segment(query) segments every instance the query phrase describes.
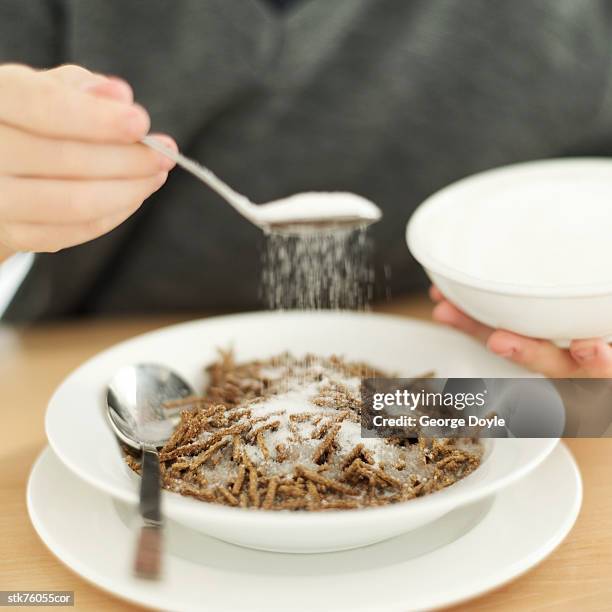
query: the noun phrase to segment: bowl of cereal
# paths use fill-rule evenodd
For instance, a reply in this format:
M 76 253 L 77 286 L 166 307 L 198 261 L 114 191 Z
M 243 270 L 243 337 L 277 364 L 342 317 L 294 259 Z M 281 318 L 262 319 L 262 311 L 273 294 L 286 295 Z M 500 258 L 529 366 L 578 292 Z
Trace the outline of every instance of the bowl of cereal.
M 139 460 L 121 451 L 104 417 L 103 389 L 119 366 L 151 360 L 153 354 L 193 383 L 199 394 L 167 406 L 178 415 L 176 430 L 161 451 L 164 516 L 193 529 L 238 545 L 266 550 L 304 553 L 342 550 L 367 545 L 418 528 L 458 508 L 489 497 L 535 468 L 554 448 L 555 439 L 504 439 L 483 441 L 443 439 L 404 440 L 362 437 L 360 382 L 363 377 L 383 377 L 390 373 L 409 377 L 435 368 L 439 376 L 517 377 L 520 370 L 488 354 L 482 347 L 457 333 L 427 323 L 369 313 L 293 312 L 235 315 L 177 325 L 126 341 L 93 358 L 68 377 L 53 396 L 47 413 L 46 428 L 51 447 L 67 467 L 84 480 L 122 503 L 137 504 Z

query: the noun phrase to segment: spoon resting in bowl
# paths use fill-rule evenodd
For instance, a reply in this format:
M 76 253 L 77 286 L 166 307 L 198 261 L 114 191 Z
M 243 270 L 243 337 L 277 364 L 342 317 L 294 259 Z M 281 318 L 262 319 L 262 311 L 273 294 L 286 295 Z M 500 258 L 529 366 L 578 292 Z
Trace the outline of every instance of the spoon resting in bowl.
M 170 148 L 151 136 L 145 136 L 142 143 L 173 160 L 180 166 L 198 178 L 221 196 L 239 213 L 266 232 L 277 232 L 293 234 L 333 231 L 339 229 L 349 230 L 365 227 L 380 220 L 382 212 L 375 204 L 365 198 L 349 192 L 308 192 L 300 193 L 264 204 L 255 204 L 245 196 L 237 192 L 219 178 L 211 171 L 197 162 Z
M 164 366 L 153 364 L 139 364 L 121 367 L 108 385 L 106 397 L 107 419 L 117 438 L 125 445 L 141 456 L 140 514 L 143 519 L 134 562 L 134 572 L 137 577 L 153 580 L 159 579 L 161 572 L 162 533 L 163 523 L 161 509 L 159 448 L 164 445 L 177 425 L 178 416 L 164 407 L 165 402 L 194 395 L 193 388 L 179 376 Z

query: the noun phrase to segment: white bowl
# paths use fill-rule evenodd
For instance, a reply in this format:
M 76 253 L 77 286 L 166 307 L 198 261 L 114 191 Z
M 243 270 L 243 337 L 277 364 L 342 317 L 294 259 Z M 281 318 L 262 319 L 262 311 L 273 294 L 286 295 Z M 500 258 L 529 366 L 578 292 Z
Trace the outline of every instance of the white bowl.
M 104 418 L 104 388 L 116 369 L 126 364 L 156 360 L 172 367 L 198 387 L 204 385 L 203 366 L 215 359 L 217 347 L 234 346 L 237 358 L 242 360 L 269 356 L 287 349 L 295 353 L 342 354 L 351 359 L 364 359 L 381 368 L 392 370 L 407 376 L 433 368 L 442 376 L 516 377 L 523 374 L 522 370 L 490 354 L 478 344 L 458 333 L 434 325 L 384 315 L 330 312 L 312 313 L 291 312 L 250 314 L 215 318 L 174 326 L 138 337 L 107 350 L 80 367 L 63 382 L 52 398 L 46 416 L 47 437 L 55 453 L 69 469 L 94 487 L 122 501 L 137 504 L 139 479 L 125 464 L 120 455 L 116 441 Z M 289 552 L 317 552 L 341 550 L 371 544 L 424 525 L 452 510 L 495 493 L 536 467 L 554 449 L 555 439 L 506 439 L 490 441 L 481 467 L 465 479 L 443 491 L 405 503 L 374 509 L 313 513 L 238 509 L 202 502 L 163 491 L 164 516 L 209 535 L 240 545 L 267 550 Z
M 472 317 L 495 328 L 501 328 L 525 335 L 552 340 L 566 346 L 571 339 L 612 336 L 612 241 L 609 236 L 612 225 L 612 160 L 585 158 L 540 161 L 514 165 L 481 173 L 456 182 L 431 196 L 418 208 L 408 223 L 407 240 L 410 251 L 445 296 Z

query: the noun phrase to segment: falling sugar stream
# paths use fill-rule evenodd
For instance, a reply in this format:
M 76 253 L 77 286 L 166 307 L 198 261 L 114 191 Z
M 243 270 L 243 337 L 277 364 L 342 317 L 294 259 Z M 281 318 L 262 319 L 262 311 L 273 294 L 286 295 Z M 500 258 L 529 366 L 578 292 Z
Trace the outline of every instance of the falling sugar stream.
M 298 235 L 271 233 L 266 235 L 263 257 L 262 293 L 267 308 L 287 310 L 292 309 L 317 310 L 324 309 L 347 310 L 366 310 L 372 298 L 374 282 L 374 274 L 371 262 L 371 245 L 367 230 L 363 229 L 326 232 L 315 232 Z

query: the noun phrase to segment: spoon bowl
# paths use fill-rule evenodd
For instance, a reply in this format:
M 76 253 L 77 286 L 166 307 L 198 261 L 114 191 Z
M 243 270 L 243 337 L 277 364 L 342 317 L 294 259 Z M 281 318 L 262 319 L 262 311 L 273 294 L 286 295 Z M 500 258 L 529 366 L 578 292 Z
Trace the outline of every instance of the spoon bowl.
M 257 214 L 261 225 L 267 225 L 268 231 L 295 234 L 347 230 L 365 227 L 381 219 L 381 211 L 377 206 L 365 198 L 349 192 L 305 192 L 257 206 Z
M 156 448 L 163 446 L 176 426 L 178 419 L 176 412 L 163 407 L 166 402 L 193 395 L 194 391 L 180 376 L 163 366 L 155 364 L 139 364 L 122 367 L 114 376 L 107 389 L 107 415 L 111 427 L 119 439 L 133 450 L 141 450 L 144 445 Z

